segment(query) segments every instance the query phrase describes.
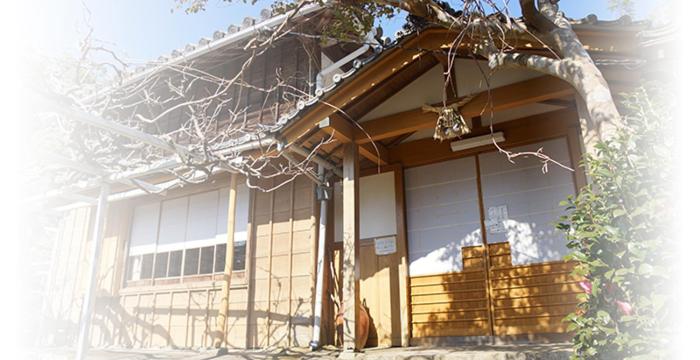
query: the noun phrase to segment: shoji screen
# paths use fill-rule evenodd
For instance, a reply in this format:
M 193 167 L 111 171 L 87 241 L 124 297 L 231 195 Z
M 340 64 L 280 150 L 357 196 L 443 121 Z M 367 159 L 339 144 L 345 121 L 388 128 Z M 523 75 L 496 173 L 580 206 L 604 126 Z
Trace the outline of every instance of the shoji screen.
M 555 165 L 549 164 L 547 173 L 542 173 L 542 162 L 534 157 L 519 157 L 514 160 L 515 164 L 509 162 L 503 154 L 492 152 L 479 156 L 486 223 L 487 239 L 489 243 L 510 242 L 513 265 L 559 260 L 567 253 L 566 243 L 563 233 L 555 229 L 555 225 L 563 210 L 558 204 L 575 191 L 572 172 Z M 541 147 L 545 154 L 566 165 L 571 166 L 566 139 L 562 138 L 511 149 L 513 152 L 536 151 Z
M 132 225 L 129 255 L 140 255 L 155 252 L 158 236 L 158 232 L 160 209 L 160 203 L 152 203 L 148 204 L 135 206 Z
M 405 170 L 405 187 L 408 243 L 411 276 L 461 271 L 463 267 L 462 260 L 462 247 L 482 244 L 475 160 L 473 156 L 409 169 Z

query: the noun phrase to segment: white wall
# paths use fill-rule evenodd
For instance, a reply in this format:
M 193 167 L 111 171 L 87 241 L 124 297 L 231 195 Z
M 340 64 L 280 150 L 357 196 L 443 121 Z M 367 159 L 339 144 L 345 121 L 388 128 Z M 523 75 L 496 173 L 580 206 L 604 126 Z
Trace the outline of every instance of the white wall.
M 414 81 L 399 91 L 360 119 L 361 122 L 392 114 L 413 109 L 418 108 L 424 104 L 430 104 L 438 102 L 442 100 L 444 82 L 442 72 L 442 65 L 437 65 L 429 70 Z
M 482 244 L 475 161 L 473 156 L 409 169 L 405 170 L 405 184 L 407 227 L 409 258 L 409 271 L 412 276 L 462 271 L 462 247 Z
M 485 61 L 476 61 L 469 59 L 456 59 L 455 64 L 455 72 L 459 97 L 480 92 L 487 90 L 487 83 L 483 76 L 486 75 L 491 89 L 533 78 L 543 76 L 539 72 L 523 69 L 501 69 L 491 74 L 488 65 Z
M 485 213 L 490 207 L 507 206 L 508 218 L 502 221 L 502 232 L 487 231 L 487 239 L 489 243 L 510 242 L 513 264 L 525 264 L 556 260 L 560 260 L 568 252 L 563 233 L 554 228 L 564 209 L 558 204 L 569 195 L 575 193 L 573 173 L 550 163 L 547 174 L 542 173 L 542 162 L 533 157 L 515 159 L 515 164 L 509 163 L 503 154 L 492 152 L 480 156 L 483 195 Z M 536 151 L 541 147 L 544 153 L 565 165 L 571 166 L 566 139 L 561 138 L 544 142 L 516 148 L 510 150 L 515 152 L 524 151 Z
M 360 207 L 360 239 L 370 239 L 378 237 L 396 234 L 396 218 L 394 176 L 394 172 L 386 172 L 381 174 L 366 176 L 360 178 L 360 191 L 359 195 Z M 342 206 L 342 183 L 334 183 L 334 238 L 336 242 L 342 242 L 343 236 L 342 237 L 343 222 L 342 217 L 343 213 Z

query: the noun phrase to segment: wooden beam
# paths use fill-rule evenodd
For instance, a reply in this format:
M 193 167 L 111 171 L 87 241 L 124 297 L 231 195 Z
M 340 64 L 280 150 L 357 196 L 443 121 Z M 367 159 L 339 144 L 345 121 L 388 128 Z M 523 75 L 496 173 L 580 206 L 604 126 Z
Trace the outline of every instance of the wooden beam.
M 548 76 L 545 76 L 497 88 L 490 91 L 485 91 L 478 94 L 468 103 L 459 110 L 465 118 L 480 116 L 483 112 L 504 110 L 524 105 L 574 95 L 574 89 L 562 80 Z M 363 128 L 370 136 L 372 140 L 377 141 L 397 136 L 406 133 L 434 127 L 437 117 L 435 113 L 423 111 L 419 106 L 418 108 L 390 115 L 362 123 Z M 356 143 L 361 144 L 369 142 L 370 138 L 360 131 L 356 130 Z
M 535 115 L 507 122 L 494 124 L 494 131 L 502 131 L 507 139 L 499 145 L 505 148 L 527 144 L 533 142 L 546 140 L 558 137 L 568 136 L 569 128 L 578 123 L 577 110 L 568 108 Z M 449 141 L 441 142 L 435 141 L 431 137 L 397 145 L 389 150 L 391 163 L 397 162 L 406 167 L 417 166 L 466 156 L 493 149 L 493 145 L 486 145 L 481 147 L 455 152 L 451 150 Z M 488 126 L 473 130 L 472 136 L 482 136 L 490 133 Z
M 564 107 L 573 107 L 575 106 L 575 102 L 573 98 L 564 98 L 560 99 L 550 99 L 539 102 L 542 104 L 555 106 Z
M 295 142 L 298 137 L 326 117 L 349 104 L 354 100 L 369 92 L 384 80 L 418 58 L 424 57 L 433 51 L 443 48 L 449 48 L 454 39 L 459 33 L 453 30 L 441 28 L 433 28 L 424 31 L 404 41 L 398 46 L 383 53 L 381 57 L 368 66 L 362 68 L 360 72 L 347 81 L 338 89 L 324 98 L 324 102 L 320 103 L 307 111 L 302 118 L 296 121 L 283 131 L 283 136 L 287 142 Z M 612 52 L 627 55 L 638 53 L 637 41 L 633 38 L 636 30 L 621 30 L 597 29 L 580 26 L 574 29 L 584 44 L 590 47 L 594 51 L 602 51 L 599 49 L 607 49 Z M 538 50 L 541 44 L 535 39 L 512 39 L 511 45 L 528 49 Z M 466 46 L 470 39 L 464 39 L 460 47 Z M 609 37 L 613 37 L 615 41 L 611 42 Z
M 343 254 L 343 262 L 342 266 L 343 272 L 343 342 L 344 350 L 351 352 L 360 349 L 358 325 L 360 307 L 359 284 L 360 275 L 359 216 L 359 178 L 360 174 L 358 148 L 355 143 L 348 143 L 343 146 Z
M 227 238 L 224 271 L 224 279 L 221 285 L 221 298 L 218 311 L 214 344 L 214 348 L 219 348 L 226 343 L 228 315 L 229 305 L 229 298 L 234 259 L 234 245 L 235 223 L 236 203 L 238 174 L 232 174 L 230 179 L 229 198 L 227 221 Z
M 361 131 L 357 127 L 341 117 L 336 115 L 332 115 L 319 123 L 319 127 L 321 130 L 337 139 L 342 143 L 347 143 L 354 142 L 355 130 Z M 388 164 L 388 150 L 381 143 L 375 142 L 374 144 L 370 143 L 366 143 L 359 146 L 359 152 L 362 157 L 366 158 L 376 164 L 383 165 Z

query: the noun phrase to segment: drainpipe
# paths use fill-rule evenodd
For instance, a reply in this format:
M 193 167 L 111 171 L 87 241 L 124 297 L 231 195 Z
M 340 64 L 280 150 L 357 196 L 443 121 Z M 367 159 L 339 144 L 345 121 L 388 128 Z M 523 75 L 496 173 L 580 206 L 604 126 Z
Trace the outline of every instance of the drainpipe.
M 316 278 L 315 292 L 313 314 L 314 312 L 312 339 L 310 346 L 311 350 L 317 350 L 320 345 L 320 338 L 321 318 L 323 295 L 324 273 L 326 253 L 326 228 L 328 213 L 328 200 L 331 194 L 331 188 L 325 174 L 325 170 L 323 166 L 319 165 L 319 175 L 325 183 L 317 188 L 317 197 L 320 201 L 320 214 L 317 257 Z
M 107 184 L 102 184 L 97 204 L 93 225 L 89 281 L 85 292 L 82 307 L 75 360 L 84 360 L 89 346 L 89 339 L 90 329 L 94 306 L 97 283 L 97 274 L 99 267 L 99 263 L 107 214 L 107 200 L 109 193 L 111 187 Z
M 352 61 L 364 53 L 372 47 L 378 46 L 379 44 L 375 38 L 376 32 L 373 28 L 367 35 L 365 39 L 365 44 L 356 50 L 336 62 L 321 70 L 317 75 L 315 89 L 317 95 L 321 95 L 325 77 L 334 71 L 338 70 L 343 66 Z

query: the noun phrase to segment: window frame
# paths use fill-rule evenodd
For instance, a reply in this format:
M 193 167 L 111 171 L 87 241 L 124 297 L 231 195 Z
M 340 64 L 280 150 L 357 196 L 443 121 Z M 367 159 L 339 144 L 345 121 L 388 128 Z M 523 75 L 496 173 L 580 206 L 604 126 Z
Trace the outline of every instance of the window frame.
M 193 248 L 181 248 L 165 251 L 158 251 L 163 202 L 187 197 L 187 215 L 190 210 L 189 199 L 194 196 L 214 191 L 219 192 L 230 189 L 226 187 L 217 187 L 204 190 L 191 192 L 163 199 L 157 199 L 158 207 L 158 226 L 154 252 L 135 255 L 130 255 L 133 227 L 133 223 L 135 219 L 135 212 L 132 210 L 130 220 L 129 237 L 125 244 L 125 254 L 122 288 L 129 288 L 202 282 L 218 281 L 224 279 L 224 271 L 217 271 L 217 250 L 226 251 L 227 241 Z M 133 263 L 136 257 L 139 266 L 143 268 L 144 256 L 153 256 L 149 278 L 141 278 L 141 269 L 136 279 L 132 279 L 133 271 Z M 232 277 L 245 279 L 249 264 L 248 257 L 250 234 L 248 230 L 246 241 L 237 243 L 243 243 L 245 247 L 243 258 L 243 269 L 232 269 Z M 185 275 L 185 269 L 186 251 L 195 249 L 198 251 L 197 262 L 197 268 L 194 274 Z M 211 273 L 200 274 L 203 248 L 213 247 Z M 165 277 L 155 277 L 156 266 L 156 258 L 162 253 L 167 253 Z M 181 252 L 179 276 L 171 276 L 171 255 L 176 252 Z M 252 221 L 250 215 L 252 197 L 248 196 L 247 202 L 248 222 Z M 141 201 L 133 204 L 131 209 L 148 204 L 152 201 Z M 220 258 L 225 261 L 225 255 Z

